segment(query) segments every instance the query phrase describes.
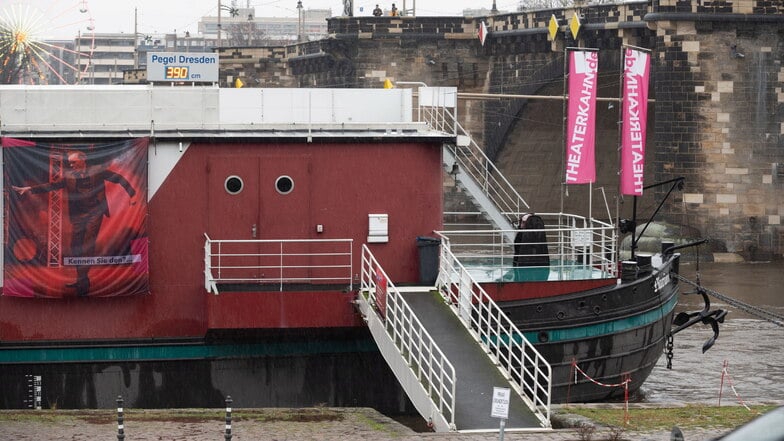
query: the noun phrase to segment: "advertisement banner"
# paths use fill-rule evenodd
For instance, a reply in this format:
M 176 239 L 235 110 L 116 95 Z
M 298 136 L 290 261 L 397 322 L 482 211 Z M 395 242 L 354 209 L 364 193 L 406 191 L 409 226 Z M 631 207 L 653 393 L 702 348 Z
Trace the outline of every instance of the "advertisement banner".
M 49 144 L 2 137 L 5 210 L 4 272 L 2 294 L 8 296 L 57 298 L 122 296 L 149 293 L 148 266 L 147 202 L 147 138 L 102 144 Z
M 568 92 L 569 96 L 568 104 L 566 137 L 565 184 L 580 184 L 596 182 L 595 154 L 595 132 L 598 61 L 598 51 L 573 50 L 569 52 Z
M 380 268 L 377 268 L 375 273 L 376 289 L 375 297 L 376 301 L 376 305 L 380 314 L 382 318 L 386 318 L 387 292 L 388 282 L 384 274 Z
M 622 195 L 642 196 L 643 190 L 645 144 L 647 125 L 647 108 L 650 62 L 650 55 L 646 52 L 634 49 L 626 48 L 624 55 L 624 71 L 622 93 L 621 161 L 620 180 Z

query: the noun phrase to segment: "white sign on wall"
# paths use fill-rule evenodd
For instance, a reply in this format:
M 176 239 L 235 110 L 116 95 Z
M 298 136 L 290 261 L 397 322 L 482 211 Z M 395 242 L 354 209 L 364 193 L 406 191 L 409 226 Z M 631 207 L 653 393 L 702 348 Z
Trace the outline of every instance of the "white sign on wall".
M 147 52 L 147 80 L 151 82 L 158 81 L 212 82 L 217 82 L 219 78 L 218 73 L 219 61 L 217 53 L 188 53 L 166 52 Z

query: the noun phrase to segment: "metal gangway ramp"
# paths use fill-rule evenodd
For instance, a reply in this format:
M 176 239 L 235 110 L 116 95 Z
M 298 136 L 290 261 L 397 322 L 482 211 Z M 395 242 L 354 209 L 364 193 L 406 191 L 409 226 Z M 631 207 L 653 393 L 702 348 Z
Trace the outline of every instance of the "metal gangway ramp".
M 493 387 L 510 387 L 508 380 L 504 377 L 493 362 L 473 338 L 437 292 L 425 289 L 403 293 L 403 297 L 418 317 L 423 318 L 425 328 L 455 368 L 456 378 L 455 424 L 458 431 L 486 431 L 499 429 L 499 419 L 491 417 Z M 506 430 L 542 427 L 535 414 L 526 405 L 518 394 L 510 394 L 509 417 L 506 421 Z
M 507 387 L 512 389 L 509 408 L 509 417 L 506 421 L 507 430 L 550 428 L 550 384 L 551 376 L 549 364 L 529 345 L 522 345 L 523 336 L 486 294 L 473 313 L 466 309 L 466 293 L 484 292 L 463 269 L 463 274 L 453 271 L 462 268 L 454 259 L 447 245 L 441 247 L 441 270 L 439 274 L 438 291 L 433 287 L 414 287 L 398 288 L 392 283 L 367 247 L 363 245 L 361 286 L 357 303 L 382 354 L 417 410 L 438 431 L 499 431 L 500 421 L 491 417 L 493 387 Z M 444 254 L 452 256 L 451 261 L 445 261 Z M 463 303 L 455 294 L 463 293 Z M 465 314 L 475 316 L 465 321 Z

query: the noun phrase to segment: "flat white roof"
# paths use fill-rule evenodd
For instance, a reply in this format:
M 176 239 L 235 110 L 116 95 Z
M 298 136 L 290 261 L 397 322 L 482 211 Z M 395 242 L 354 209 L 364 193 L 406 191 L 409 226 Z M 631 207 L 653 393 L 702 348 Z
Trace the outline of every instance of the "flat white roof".
M 42 138 L 155 136 L 160 138 L 235 137 L 294 137 L 323 138 L 346 137 L 408 137 L 449 138 L 455 136 L 434 130 L 424 123 L 413 121 L 412 89 L 322 89 L 242 88 L 142 86 L 10 86 L 0 86 L 0 136 Z

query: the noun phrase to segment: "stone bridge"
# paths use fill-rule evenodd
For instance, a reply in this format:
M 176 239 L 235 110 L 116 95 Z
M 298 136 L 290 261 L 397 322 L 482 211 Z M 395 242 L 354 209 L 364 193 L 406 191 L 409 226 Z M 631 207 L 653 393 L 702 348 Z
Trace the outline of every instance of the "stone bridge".
M 646 185 L 685 176 L 686 186 L 666 200 L 657 217 L 678 228 L 677 235 L 711 238 L 711 251 L 734 253 L 750 261 L 780 258 L 784 252 L 784 106 L 784 0 L 655 0 L 648 2 L 579 6 L 568 9 L 529 11 L 483 17 L 337 17 L 329 20 L 329 38 L 281 47 L 221 48 L 221 83 L 230 84 L 238 77 L 249 87 L 381 87 L 387 78 L 394 83 L 421 82 L 431 86 L 457 86 L 460 92 L 495 96 L 459 99 L 459 119 L 537 212 L 567 211 L 588 214 L 589 206 L 597 218 L 630 217 L 632 203 L 617 196 L 618 133 L 619 107 L 611 100 L 619 97 L 621 50 L 625 44 L 651 49 L 653 62 L 646 164 Z M 600 67 L 599 96 L 606 98 L 597 115 L 597 181 L 591 190 L 584 185 L 563 187 L 564 54 L 567 47 L 599 48 Z M 638 203 L 640 217 L 651 216 L 670 188 L 664 186 L 651 189 Z M 549 37 L 548 23 L 553 15 L 560 24 L 555 39 Z M 488 34 L 483 46 L 476 35 L 481 22 L 487 23 Z M 582 24 L 575 39 L 568 25 L 576 14 Z M 543 97 L 524 99 L 512 95 L 537 95 Z

